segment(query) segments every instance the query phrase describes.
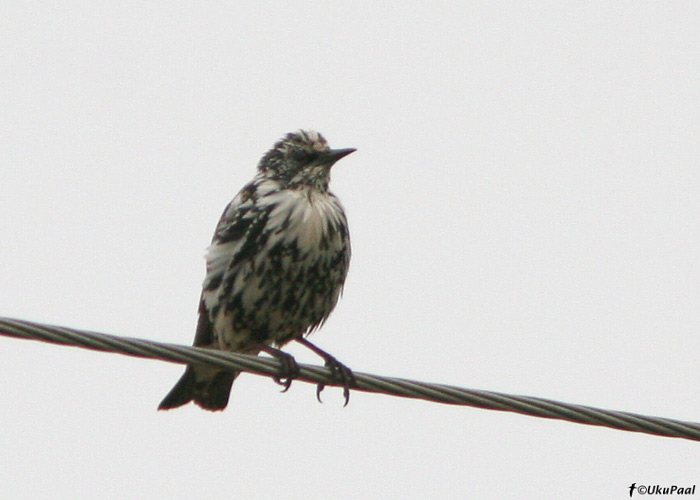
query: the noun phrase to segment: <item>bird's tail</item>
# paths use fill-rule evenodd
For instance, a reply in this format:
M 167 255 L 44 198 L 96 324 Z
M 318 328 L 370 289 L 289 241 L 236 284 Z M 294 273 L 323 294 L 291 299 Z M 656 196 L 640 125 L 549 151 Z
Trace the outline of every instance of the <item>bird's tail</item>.
M 203 409 L 211 411 L 221 411 L 227 406 L 233 381 L 239 375 L 240 371 L 226 371 L 216 370 L 206 367 L 188 365 L 183 375 L 159 405 L 158 409 L 163 410 L 175 408 L 192 401 Z

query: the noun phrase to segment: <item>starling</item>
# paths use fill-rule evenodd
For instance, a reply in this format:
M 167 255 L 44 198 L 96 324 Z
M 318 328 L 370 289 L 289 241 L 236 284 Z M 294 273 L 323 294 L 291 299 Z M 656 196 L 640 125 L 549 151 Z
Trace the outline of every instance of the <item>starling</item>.
M 286 135 L 261 157 L 254 180 L 244 186 L 224 210 L 206 254 L 206 273 L 199 305 L 199 317 L 193 346 L 254 355 L 265 352 L 280 359 L 282 368 L 276 380 L 287 389 L 299 369 L 292 356 L 278 349 L 286 343 L 296 341 L 308 347 L 323 358 L 335 377 L 343 384 L 346 405 L 350 386 L 354 381 L 351 370 L 304 338 L 325 322 L 337 302 L 347 274 L 351 254 L 347 219 L 340 201 L 328 188 L 331 166 L 356 149 L 330 149 L 324 137 L 317 132 L 300 130 Z M 226 371 L 209 365 L 189 364 L 184 374 L 159 405 L 159 409 L 175 408 L 192 401 L 203 409 L 212 411 L 223 410 L 227 405 L 232 384 L 240 371 Z M 317 396 L 324 387 L 319 384 Z

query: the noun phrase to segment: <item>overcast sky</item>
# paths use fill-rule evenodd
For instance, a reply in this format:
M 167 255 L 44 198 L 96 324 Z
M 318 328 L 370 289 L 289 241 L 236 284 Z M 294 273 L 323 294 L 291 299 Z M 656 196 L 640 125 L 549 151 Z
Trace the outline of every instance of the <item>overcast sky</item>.
M 310 2 L 168 3 L 68 2 L 53 5 L 7 0 L 0 7 L 0 315 L 115 334 L 185 344 L 192 343 L 204 266 L 203 255 L 223 207 L 252 176 L 259 158 L 282 134 L 302 127 L 320 130 L 332 146 L 358 148 L 333 169 L 332 189 L 344 203 L 351 226 L 353 259 L 344 295 L 331 318 L 311 339 L 357 371 L 533 396 L 700 422 L 700 171 L 700 17 L 696 2 Z M 315 386 L 298 382 L 284 395 L 270 379 L 243 374 L 235 383 L 227 411 L 211 414 L 192 406 L 159 413 L 155 407 L 181 374 L 181 365 L 0 337 L 0 488 L 7 499 L 382 498 L 628 498 L 630 483 L 692 486 L 700 481 L 700 443 L 357 392 L 343 409 L 341 389 L 327 388 L 322 406 L 315 401 Z M 299 345 L 288 349 L 302 362 L 320 362 Z

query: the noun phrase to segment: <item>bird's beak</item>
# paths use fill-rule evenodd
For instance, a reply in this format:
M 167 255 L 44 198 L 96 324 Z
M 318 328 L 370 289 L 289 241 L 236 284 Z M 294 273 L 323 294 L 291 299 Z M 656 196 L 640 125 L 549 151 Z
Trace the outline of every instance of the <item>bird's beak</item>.
M 321 155 L 320 160 L 324 165 L 331 166 L 339 160 L 344 157 L 356 151 L 356 148 L 345 148 L 343 149 L 332 149 L 325 152 Z

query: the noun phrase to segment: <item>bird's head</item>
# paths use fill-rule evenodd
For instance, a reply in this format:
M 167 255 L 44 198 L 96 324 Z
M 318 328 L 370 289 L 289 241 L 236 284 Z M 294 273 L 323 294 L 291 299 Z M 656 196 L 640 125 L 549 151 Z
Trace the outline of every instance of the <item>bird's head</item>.
M 355 151 L 355 148 L 337 149 L 330 149 L 324 137 L 319 132 L 299 130 L 288 134 L 274 145 L 261 159 L 258 165 L 258 170 L 267 177 L 280 181 L 288 188 L 310 187 L 324 191 L 328 190 L 328 183 L 330 179 L 330 168 L 341 158 Z

